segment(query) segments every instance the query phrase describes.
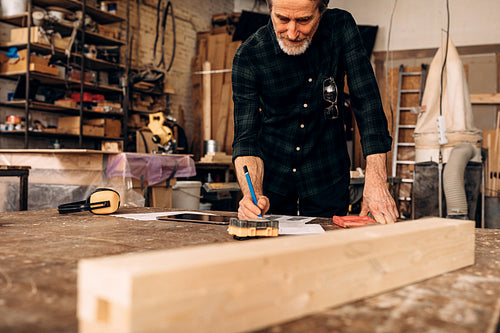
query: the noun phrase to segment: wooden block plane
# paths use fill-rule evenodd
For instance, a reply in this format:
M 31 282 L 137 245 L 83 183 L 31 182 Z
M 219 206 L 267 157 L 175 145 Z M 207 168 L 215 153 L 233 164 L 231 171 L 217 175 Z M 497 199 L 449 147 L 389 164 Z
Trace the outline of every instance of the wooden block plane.
M 474 264 L 474 222 L 434 218 L 361 228 L 328 231 L 324 234 L 280 237 L 200 246 L 81 260 L 78 267 L 78 315 L 80 332 L 235 332 L 254 330 L 297 318 L 393 289 Z

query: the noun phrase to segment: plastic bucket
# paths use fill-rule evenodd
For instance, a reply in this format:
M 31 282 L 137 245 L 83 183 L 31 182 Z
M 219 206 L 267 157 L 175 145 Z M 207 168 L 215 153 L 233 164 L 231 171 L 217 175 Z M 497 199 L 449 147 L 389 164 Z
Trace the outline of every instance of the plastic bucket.
M 1 5 L 0 7 L 1 11 L 1 16 L 11 16 L 21 14 L 25 12 L 26 12 L 26 0 L 1 0 Z
M 198 210 L 200 207 L 200 194 L 202 182 L 198 181 L 177 181 L 176 185 L 172 186 L 172 208 L 189 209 Z

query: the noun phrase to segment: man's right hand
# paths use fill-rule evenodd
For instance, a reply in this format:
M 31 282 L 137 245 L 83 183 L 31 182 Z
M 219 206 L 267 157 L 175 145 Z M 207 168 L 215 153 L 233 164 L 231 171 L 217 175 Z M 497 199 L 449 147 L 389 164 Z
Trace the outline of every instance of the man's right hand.
M 238 214 L 238 219 L 258 219 L 259 214 L 263 216 L 268 211 L 270 206 L 269 199 L 265 196 L 261 195 L 257 195 L 257 207 L 253 202 L 251 196 L 245 196 L 241 199 L 239 203 Z
M 243 196 L 243 197 L 239 204 L 238 214 L 238 218 L 243 219 L 257 219 L 259 214 L 263 215 L 268 211 L 270 206 L 269 199 L 263 195 L 264 162 L 259 157 L 253 156 L 239 156 L 234 160 L 234 164 L 237 177 Z M 246 166 L 253 185 L 254 191 L 257 201 L 257 206 L 253 202 L 252 197 L 244 171 Z

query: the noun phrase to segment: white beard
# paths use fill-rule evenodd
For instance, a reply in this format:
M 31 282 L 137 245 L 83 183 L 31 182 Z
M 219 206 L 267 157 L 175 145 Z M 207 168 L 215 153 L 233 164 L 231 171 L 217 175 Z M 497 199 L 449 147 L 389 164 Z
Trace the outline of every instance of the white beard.
M 293 56 L 301 55 L 302 54 L 307 50 L 311 43 L 311 39 L 305 39 L 300 45 L 291 47 L 285 44 L 285 42 L 282 38 L 278 38 L 278 43 L 281 49 L 285 54 Z

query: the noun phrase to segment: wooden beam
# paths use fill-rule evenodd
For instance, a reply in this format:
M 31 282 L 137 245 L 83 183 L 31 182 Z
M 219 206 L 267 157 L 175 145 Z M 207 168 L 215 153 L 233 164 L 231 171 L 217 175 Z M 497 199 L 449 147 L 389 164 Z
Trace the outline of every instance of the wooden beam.
M 386 51 L 381 51 L 373 52 L 373 56 L 376 61 L 385 61 L 386 57 L 392 60 L 408 59 L 417 58 L 433 58 L 439 48 L 426 48 L 424 49 L 420 49 L 398 50 L 390 51 L 388 56 Z M 494 53 L 500 52 L 500 44 L 482 44 L 484 45 L 457 46 L 457 52 L 461 55 L 479 54 Z
M 471 103 L 474 104 L 491 104 L 495 105 L 496 104 L 500 104 L 500 93 L 492 93 L 490 94 L 470 94 Z
M 367 297 L 473 264 L 474 260 L 474 222 L 433 218 L 422 220 L 352 229 L 330 231 L 319 235 L 281 237 L 219 244 L 81 260 L 78 267 L 78 315 L 80 332 L 230 332 L 254 330 L 317 312 L 338 305 Z
M 211 116 L 212 112 L 211 105 L 211 65 L 209 61 L 205 61 L 203 64 L 202 88 L 203 98 L 202 106 L 203 104 L 203 116 L 202 120 L 203 124 L 203 140 L 212 140 L 211 125 Z
M 226 43 L 229 37 L 228 33 L 220 33 L 222 34 L 208 35 L 208 45 L 207 52 L 208 56 L 207 60 L 211 63 L 211 71 L 224 70 L 226 47 Z M 211 135 L 212 133 L 210 140 L 215 138 L 217 127 L 217 122 L 219 118 L 222 88 L 224 77 L 224 73 L 216 73 L 211 73 Z

